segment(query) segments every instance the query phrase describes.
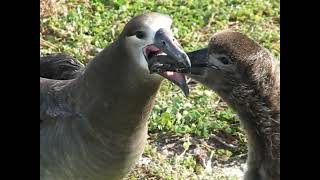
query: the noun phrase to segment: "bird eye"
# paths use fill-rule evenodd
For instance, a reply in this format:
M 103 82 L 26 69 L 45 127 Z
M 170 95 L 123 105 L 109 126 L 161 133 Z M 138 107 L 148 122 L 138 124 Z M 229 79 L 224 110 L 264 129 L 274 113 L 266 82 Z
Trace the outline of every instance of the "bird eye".
M 136 37 L 140 39 L 141 39 L 145 37 L 145 33 L 142 31 L 137 31 L 135 34 Z
M 226 57 L 219 57 L 218 60 L 224 64 L 229 64 L 230 62 L 228 58 Z

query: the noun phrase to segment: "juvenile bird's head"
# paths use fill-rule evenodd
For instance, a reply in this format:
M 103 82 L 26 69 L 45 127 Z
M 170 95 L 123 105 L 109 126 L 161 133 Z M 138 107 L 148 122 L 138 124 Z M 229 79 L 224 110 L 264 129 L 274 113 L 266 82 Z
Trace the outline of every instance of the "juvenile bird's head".
M 217 91 L 231 92 L 233 88 L 240 84 L 244 84 L 247 86 L 253 86 L 250 88 L 259 89 L 267 88 L 273 86 L 273 80 L 275 69 L 275 63 L 273 58 L 267 50 L 251 39 L 242 33 L 230 31 L 222 31 L 222 32 L 215 34 L 211 39 L 208 46 L 206 58 L 201 59 L 191 58 L 192 68 L 192 77 L 197 80 L 198 80 Z

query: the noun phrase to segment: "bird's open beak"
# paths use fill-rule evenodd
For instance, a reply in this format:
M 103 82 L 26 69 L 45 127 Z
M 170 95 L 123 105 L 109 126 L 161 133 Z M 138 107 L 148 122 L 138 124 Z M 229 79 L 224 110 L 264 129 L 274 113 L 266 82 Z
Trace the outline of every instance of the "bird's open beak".
M 189 74 L 196 75 L 203 75 L 205 67 L 206 68 L 211 68 L 216 70 L 220 70 L 219 67 L 216 66 L 208 62 L 208 48 L 204 48 L 202 49 L 186 53 L 188 54 L 186 55 L 190 58 L 191 66 L 191 73 Z M 163 66 L 173 61 L 172 58 L 164 54 L 160 54 L 152 58 L 152 59 L 150 60 L 155 62 L 155 64 L 160 64 Z
M 186 53 L 182 50 L 181 46 L 175 39 L 170 32 L 168 32 L 164 29 L 160 28 L 156 33 L 154 39 L 154 44 L 146 46 L 144 49 L 144 54 L 147 60 L 149 68 L 150 73 L 157 73 L 166 78 L 181 88 L 187 97 L 189 93 L 189 90 L 184 73 L 190 74 L 191 70 L 191 63 Z M 156 57 L 165 55 L 168 56 L 167 61 L 156 61 L 159 59 Z
M 171 34 L 171 33 L 166 31 L 166 30 L 161 28 L 156 32 L 155 37 L 155 45 L 159 48 L 170 57 L 171 57 L 173 61 L 171 63 L 172 66 L 177 68 L 178 73 L 182 71 L 186 73 L 190 73 L 191 69 L 191 63 L 188 56 L 187 55 L 183 50 L 180 44 L 175 39 Z

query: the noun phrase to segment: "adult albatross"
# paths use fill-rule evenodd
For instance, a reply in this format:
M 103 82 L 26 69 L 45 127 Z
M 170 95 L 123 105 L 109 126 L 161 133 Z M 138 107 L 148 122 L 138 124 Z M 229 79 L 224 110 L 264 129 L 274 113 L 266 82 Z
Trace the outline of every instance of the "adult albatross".
M 168 16 L 157 13 L 146 13 L 132 19 L 124 28 L 118 39 L 102 51 L 81 71 L 63 78 L 55 73 L 46 75 L 47 78 L 40 77 L 40 179 L 45 180 L 119 180 L 126 176 L 141 155 L 143 151 L 147 135 L 147 120 L 154 103 L 160 84 L 164 77 L 181 87 L 185 94 L 188 95 L 188 88 L 186 84 L 184 75 L 171 71 L 190 72 L 190 62 L 187 56 L 173 36 L 170 28 L 173 20 Z M 165 53 L 174 60 L 164 64 L 154 64 L 148 60 L 153 57 Z M 149 68 L 154 69 L 149 72 Z

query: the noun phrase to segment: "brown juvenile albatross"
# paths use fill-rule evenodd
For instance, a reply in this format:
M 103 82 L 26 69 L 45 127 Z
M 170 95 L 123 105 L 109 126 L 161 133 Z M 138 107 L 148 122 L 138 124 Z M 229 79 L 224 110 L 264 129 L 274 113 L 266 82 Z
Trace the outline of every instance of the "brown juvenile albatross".
M 270 52 L 246 36 L 238 32 L 224 31 L 214 35 L 210 41 L 209 47 L 196 51 L 187 53 L 192 63 L 191 77 L 213 90 L 232 108 L 237 112 L 248 138 L 248 156 L 247 165 L 248 169 L 245 175 L 245 180 L 280 180 L 280 78 L 276 63 Z M 152 61 L 163 62 L 171 61 L 171 59 L 165 56 L 153 57 Z
M 205 67 L 196 68 L 197 64 L 203 67 L 203 61 L 191 58 L 193 74 L 199 74 L 191 77 L 212 89 L 228 103 L 238 114 L 248 138 L 248 146 L 249 150 L 247 164 L 248 169 L 245 175 L 245 180 L 280 180 L 280 78 L 276 63 L 270 52 L 246 36 L 238 32 L 224 31 L 213 36 L 209 44 L 207 62 L 209 67 Z

